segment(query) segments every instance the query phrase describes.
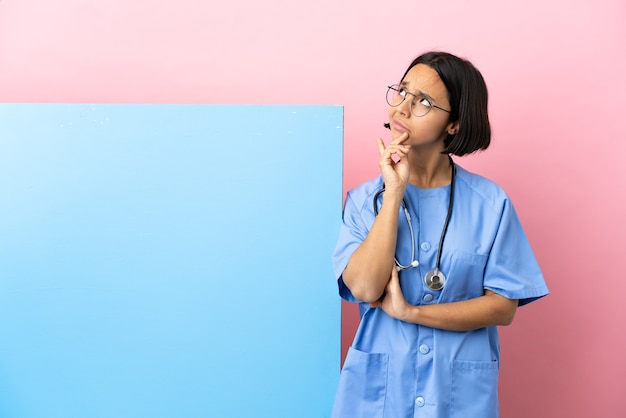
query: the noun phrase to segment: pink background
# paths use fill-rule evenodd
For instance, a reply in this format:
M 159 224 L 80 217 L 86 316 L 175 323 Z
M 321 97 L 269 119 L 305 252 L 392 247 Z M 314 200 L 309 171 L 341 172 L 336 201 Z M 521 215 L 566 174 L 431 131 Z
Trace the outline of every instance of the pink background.
M 626 279 L 626 255 L 621 241 L 626 235 L 626 170 L 621 160 L 626 147 L 622 131 L 626 92 L 626 4 L 621 0 L 531 0 L 513 3 L 494 0 L 424 2 L 400 0 L 374 2 L 323 0 L 308 3 L 285 0 L 209 2 L 202 0 L 181 0 L 161 3 L 144 0 L 0 0 L 0 102 L 329 104 L 345 106 L 345 189 L 377 174 L 376 137 L 388 135 L 382 126 L 386 116 L 385 86 L 399 78 L 412 58 L 428 49 L 443 49 L 471 59 L 487 78 L 494 143 L 488 152 L 456 161 L 500 183 L 513 199 L 553 294 L 519 311 L 513 326 L 502 329 L 501 401 L 503 417 L 622 417 L 626 415 Z M 350 342 L 358 319 L 355 307 L 344 305 L 343 352 Z M 288 154 L 290 150 L 275 150 L 290 158 L 307 158 Z M 232 129 L 248 130 L 245 121 Z

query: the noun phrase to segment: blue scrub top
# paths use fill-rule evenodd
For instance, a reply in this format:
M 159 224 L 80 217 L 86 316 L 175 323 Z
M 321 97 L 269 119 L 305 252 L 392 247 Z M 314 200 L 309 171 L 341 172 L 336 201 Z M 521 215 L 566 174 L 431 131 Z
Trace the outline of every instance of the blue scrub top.
M 390 317 L 381 308 L 372 308 L 366 303 L 360 303 L 361 322 L 343 366 L 332 414 L 333 418 L 477 417 L 488 418 L 499 416 L 497 392 L 500 355 L 497 328 L 493 326 L 466 332 L 452 332 L 404 322 Z M 547 286 L 512 204 L 502 189 L 491 181 L 457 166 L 454 206 L 442 251 L 440 269 L 448 279 L 442 291 L 432 291 L 424 283 L 424 275 L 436 265 L 437 250 L 448 207 L 450 186 L 424 190 L 408 184 L 405 196 L 416 240 L 415 251 L 420 266 L 399 272 L 403 294 L 410 304 L 421 305 L 459 301 L 483 296 L 485 288 L 510 299 L 518 299 L 520 307 L 548 294 Z M 359 302 L 345 285 L 341 276 L 352 254 L 365 238 L 374 220 L 373 197 L 382 186 L 383 180 L 380 176 L 351 190 L 346 199 L 338 243 L 332 259 L 341 297 L 348 301 Z M 396 257 L 403 266 L 411 262 L 411 238 L 405 215 L 401 213 L 399 218 Z

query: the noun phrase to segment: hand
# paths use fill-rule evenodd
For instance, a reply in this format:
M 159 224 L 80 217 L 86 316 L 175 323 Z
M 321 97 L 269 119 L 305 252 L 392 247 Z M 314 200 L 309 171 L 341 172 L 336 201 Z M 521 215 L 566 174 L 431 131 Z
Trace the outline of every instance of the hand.
M 405 144 L 408 138 L 408 133 L 405 132 L 386 146 L 381 138 L 377 138 L 380 157 L 379 164 L 385 185 L 386 190 L 395 191 L 399 191 L 403 195 L 409 179 L 410 169 L 407 156 L 410 150 L 410 145 Z M 400 158 L 396 162 L 392 157 L 394 155 Z
M 401 320 L 405 320 L 407 318 L 412 305 L 407 302 L 402 292 L 400 285 L 399 276 L 395 264 L 392 269 L 391 276 L 384 293 L 381 299 L 369 305 L 376 308 L 379 307 L 391 317 Z

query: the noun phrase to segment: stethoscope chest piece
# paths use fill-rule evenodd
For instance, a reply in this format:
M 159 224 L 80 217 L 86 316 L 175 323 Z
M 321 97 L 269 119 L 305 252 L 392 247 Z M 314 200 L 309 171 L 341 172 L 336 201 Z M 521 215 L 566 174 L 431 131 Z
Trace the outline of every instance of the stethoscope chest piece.
M 434 269 L 427 272 L 424 278 L 424 281 L 427 287 L 431 289 L 436 291 L 441 290 L 444 286 L 446 281 L 446 277 L 442 272 L 437 269 Z

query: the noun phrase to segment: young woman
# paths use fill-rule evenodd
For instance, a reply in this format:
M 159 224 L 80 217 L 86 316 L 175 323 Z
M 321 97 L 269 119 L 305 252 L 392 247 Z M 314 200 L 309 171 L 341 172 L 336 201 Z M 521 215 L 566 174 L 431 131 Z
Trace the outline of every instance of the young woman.
M 498 417 L 497 386 L 500 359 L 497 326 L 511 324 L 517 308 L 548 294 L 546 284 L 512 204 L 503 190 L 490 180 L 469 172 L 454 163 L 450 155 L 462 156 L 489 147 L 491 134 L 487 111 L 487 91 L 482 75 L 470 62 L 445 52 L 428 52 L 413 61 L 398 84 L 388 87 L 390 144 L 378 140 L 381 175 L 351 190 L 346 198 L 339 240 L 332 258 L 341 298 L 360 303 L 361 322 L 343 367 L 333 410 L 333 418 Z

